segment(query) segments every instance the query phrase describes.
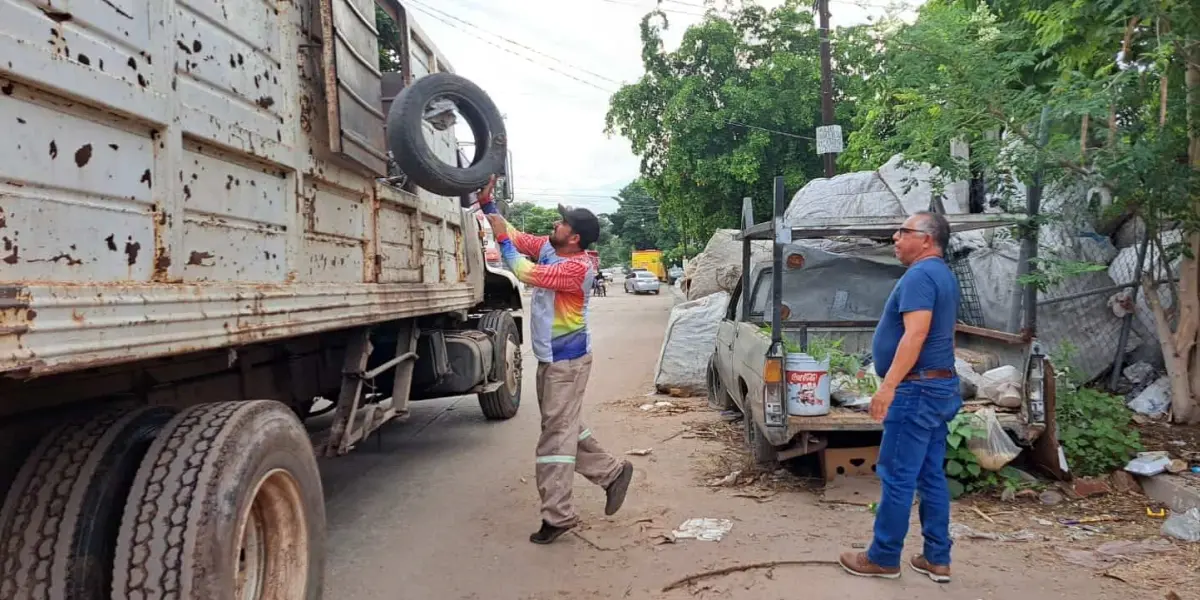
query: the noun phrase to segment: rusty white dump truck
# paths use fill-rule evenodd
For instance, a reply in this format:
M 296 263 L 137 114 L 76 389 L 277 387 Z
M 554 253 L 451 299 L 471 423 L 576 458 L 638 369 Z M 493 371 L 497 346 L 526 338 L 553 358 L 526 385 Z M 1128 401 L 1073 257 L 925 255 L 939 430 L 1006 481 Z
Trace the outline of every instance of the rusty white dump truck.
M 477 222 L 462 199 L 504 166 L 504 130 L 494 106 L 479 89 L 456 75 L 399 2 L 368 0 L 2 0 L 0 12 L 0 297 L 0 599 L 313 599 L 322 596 L 325 531 L 323 497 L 316 456 L 341 456 L 387 422 L 405 417 L 413 400 L 477 393 L 486 417 L 505 420 L 518 412 L 521 384 L 521 297 L 514 277 L 486 266 Z M 475 157 L 462 157 L 450 117 L 463 116 L 475 137 Z

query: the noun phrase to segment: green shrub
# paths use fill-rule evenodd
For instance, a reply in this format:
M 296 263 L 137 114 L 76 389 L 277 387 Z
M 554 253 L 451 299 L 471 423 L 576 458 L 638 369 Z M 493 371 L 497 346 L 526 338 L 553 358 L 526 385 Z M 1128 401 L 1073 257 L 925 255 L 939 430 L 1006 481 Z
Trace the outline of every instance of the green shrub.
M 1088 476 L 1105 474 L 1123 466 L 1142 448 L 1139 434 L 1132 426 L 1132 413 L 1126 406 L 1122 397 L 1084 386 L 1076 369 L 1071 366 L 1074 348 L 1068 344 L 1063 344 L 1052 360 L 1056 370 L 1056 417 L 1059 440 L 1063 447 L 1070 469 L 1074 474 Z

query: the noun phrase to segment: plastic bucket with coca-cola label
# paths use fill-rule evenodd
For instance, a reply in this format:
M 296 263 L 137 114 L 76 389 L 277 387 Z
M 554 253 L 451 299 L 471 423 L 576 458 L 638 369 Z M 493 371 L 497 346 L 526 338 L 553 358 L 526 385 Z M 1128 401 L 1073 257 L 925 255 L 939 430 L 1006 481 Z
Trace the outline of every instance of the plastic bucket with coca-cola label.
M 828 373 L 829 361 L 818 361 L 804 353 L 789 353 L 785 360 L 785 374 L 788 414 L 796 416 L 820 416 L 830 413 L 830 378 Z

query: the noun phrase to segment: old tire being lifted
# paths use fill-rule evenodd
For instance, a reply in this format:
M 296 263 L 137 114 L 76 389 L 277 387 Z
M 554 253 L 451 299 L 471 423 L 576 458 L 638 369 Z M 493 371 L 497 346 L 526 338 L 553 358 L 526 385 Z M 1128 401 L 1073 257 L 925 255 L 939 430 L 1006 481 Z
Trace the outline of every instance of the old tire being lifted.
M 199 598 L 218 600 L 264 599 L 317 600 L 322 594 L 325 522 L 321 483 L 311 445 L 302 425 L 288 407 L 273 401 L 209 403 L 188 408 L 171 420 L 147 452 L 128 496 L 117 541 L 112 597 L 176 600 Z
M 482 89 L 463 77 L 450 73 L 441 72 L 428 75 L 415 80 L 395 97 L 387 117 L 387 144 L 397 165 L 418 186 L 442 196 L 461 196 L 482 188 L 493 174 L 503 174 L 507 163 L 507 140 L 502 116 L 492 100 Z M 445 162 L 437 156 L 426 140 L 425 127 L 425 112 L 430 103 L 439 99 L 452 100 L 469 125 L 475 139 L 475 153 L 470 165 L 463 167 Z

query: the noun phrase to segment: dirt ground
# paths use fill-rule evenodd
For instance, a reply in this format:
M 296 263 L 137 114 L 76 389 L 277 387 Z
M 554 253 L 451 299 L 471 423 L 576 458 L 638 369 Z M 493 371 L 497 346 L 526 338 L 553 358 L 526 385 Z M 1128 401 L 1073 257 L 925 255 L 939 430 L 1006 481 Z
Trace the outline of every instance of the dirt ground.
M 532 545 L 526 538 L 539 525 L 532 459 L 539 425 L 531 374 L 535 364 L 527 353 L 523 411 L 510 422 L 486 423 L 473 398 L 418 403 L 409 422 L 388 426 L 378 445 L 372 439 L 349 456 L 323 464 L 330 539 L 325 599 L 517 600 L 620 599 L 948 598 L 952 599 L 1163 598 L 1172 590 L 1182 598 L 1200 598 L 1200 547 L 1167 542 L 1145 555 L 1134 554 L 1138 547 L 1108 547 L 1118 558 L 1086 552 L 1106 542 L 1156 537 L 1158 523 L 1135 522 L 1069 526 L 1057 522 L 1062 515 L 1093 515 L 1106 508 L 1082 502 L 1046 508 L 1025 499 L 1011 504 L 985 499 L 955 505 L 954 520 L 975 532 L 1016 534 L 1026 542 L 960 538 L 955 547 L 954 582 L 942 587 L 908 570 L 899 581 L 857 580 L 830 563 L 839 553 L 868 543 L 873 516 L 864 505 L 822 502 L 812 483 L 786 470 L 762 474 L 746 471 L 722 486 L 712 485 L 742 467 L 738 446 L 739 425 L 724 422 L 700 400 L 650 397 L 655 363 L 672 300 L 671 295 L 632 297 L 618 292 L 592 302 L 594 367 L 585 400 L 587 421 L 599 441 L 614 453 L 651 450 L 647 455 L 627 455 L 637 469 L 625 508 L 612 518 L 602 516 L 603 492 L 578 477 L 574 494 L 584 525 L 549 547 Z M 699 517 L 732 520 L 733 528 L 722 541 L 670 540 L 670 532 L 687 519 Z M 789 565 L 738 571 L 662 591 L 674 581 L 694 573 L 766 561 L 823 561 L 827 564 Z M 908 549 L 917 550 L 920 544 L 914 513 Z M 667 400 L 675 405 L 647 412 L 641 405 Z M 1123 510 L 1141 507 L 1130 495 Z

